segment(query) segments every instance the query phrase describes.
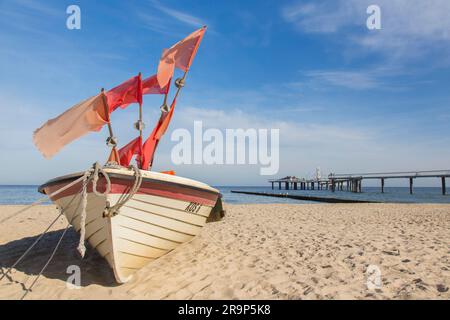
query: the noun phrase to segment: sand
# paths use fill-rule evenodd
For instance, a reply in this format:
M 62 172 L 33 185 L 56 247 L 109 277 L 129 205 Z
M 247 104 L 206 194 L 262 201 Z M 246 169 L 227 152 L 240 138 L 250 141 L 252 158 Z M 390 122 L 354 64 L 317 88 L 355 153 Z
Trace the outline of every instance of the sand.
M 75 250 L 79 236 L 70 228 L 55 257 L 26 299 L 450 299 L 450 205 L 397 205 L 365 204 L 339 205 L 278 205 L 226 205 L 227 215 L 224 221 L 208 224 L 197 238 L 146 266 L 127 284 L 117 286 L 106 262 L 89 247 L 85 259 L 80 260 Z M 49 224 L 57 214 L 55 206 L 39 206 L 0 225 L 0 268 L 4 272 Z M 10 277 L 0 282 L 0 299 L 19 299 L 41 269 L 66 224 L 62 218 L 25 261 L 15 267 Z M 66 287 L 67 269 L 71 264 L 81 267 L 81 289 L 70 289 Z M 0 206 L 0 219 L 19 208 L 18 206 Z M 379 284 L 376 276 L 380 271 Z

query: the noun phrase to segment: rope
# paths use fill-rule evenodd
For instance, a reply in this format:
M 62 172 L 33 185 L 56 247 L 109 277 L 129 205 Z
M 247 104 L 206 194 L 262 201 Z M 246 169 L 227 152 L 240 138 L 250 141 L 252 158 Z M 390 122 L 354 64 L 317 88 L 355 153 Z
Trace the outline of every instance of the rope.
M 27 249 L 14 263 L 11 267 L 9 267 L 7 271 L 4 273 L 0 279 L 0 281 L 9 274 L 12 270 L 14 268 L 20 263 L 31 250 L 31 249 L 35 247 L 38 242 L 42 239 L 49 230 L 58 220 L 63 214 L 64 212 L 60 208 L 60 213 L 50 224 L 44 231 Z M 73 197 L 68 204 L 69 207 L 73 201 L 74 201 L 75 197 Z M 78 192 L 82 191 L 80 189 Z M 78 211 L 78 206 L 77 209 Z
M 82 190 L 81 203 L 82 209 L 80 219 L 80 236 L 79 243 L 77 249 L 80 254 L 83 259 L 86 251 L 85 242 L 85 229 L 86 221 L 87 193 L 87 184 L 89 180 L 87 176 L 86 176 L 84 181 L 83 182 Z
M 135 177 L 135 180 L 133 185 L 128 193 L 128 194 L 123 193 L 115 205 L 110 208 L 106 214 L 106 215 L 110 217 L 116 215 L 122 206 L 127 202 L 136 194 L 140 187 L 143 179 L 140 170 L 134 165 L 133 165 L 128 168 L 133 169 Z
M 109 177 L 105 170 L 102 169 L 97 161 L 93 166 L 93 167 L 86 171 L 83 176 L 83 182 L 81 200 L 81 206 L 82 206 L 80 218 L 80 236 L 79 243 L 77 249 L 83 259 L 86 251 L 85 241 L 86 227 L 86 218 L 87 214 L 86 210 L 87 206 L 87 186 L 90 180 L 93 179 L 93 191 L 95 195 L 100 196 L 105 196 L 110 193 L 111 187 L 111 182 Z M 106 188 L 104 192 L 100 193 L 97 189 L 97 185 L 99 177 L 99 172 L 105 177 L 106 181 Z
M 86 250 L 85 244 L 87 207 L 87 185 L 92 177 L 93 181 L 93 192 L 98 196 L 106 196 L 111 191 L 111 182 L 108 175 L 98 163 L 95 163 L 92 169 L 85 171 L 82 191 L 81 206 L 82 206 L 80 220 L 80 237 L 77 249 L 83 259 L 84 258 Z M 134 183 L 128 194 L 122 194 L 116 204 L 109 208 L 105 208 L 104 216 L 111 217 L 117 214 L 121 207 L 135 195 L 141 186 L 142 180 L 142 176 L 140 171 L 135 165 L 128 167 L 134 171 L 135 179 Z M 100 172 L 106 179 L 106 190 L 102 193 L 98 192 L 97 187 L 98 177 Z
M 24 294 L 21 298 L 22 301 L 30 291 L 32 291 L 33 286 L 35 285 L 37 281 L 45 270 L 52 260 L 60 245 L 62 241 L 62 240 L 70 226 L 68 223 L 57 243 L 49 258 L 41 270 L 28 289 L 27 288 Z
M 53 197 L 71 187 L 76 184 L 82 180 L 83 180 L 84 176 L 82 176 L 69 184 L 59 189 L 47 196 L 40 199 L 12 214 L 1 220 L 0 219 L 0 223 L 2 223 L 21 213 L 22 213 L 27 210 L 34 206 L 35 206 L 43 202 L 49 200 L 47 199 Z
M 5 277 L 6 277 L 8 273 L 10 273 L 13 268 L 19 263 L 22 261 L 22 260 L 31 250 L 42 238 L 52 226 L 56 223 L 63 213 L 61 212 L 53 221 L 47 228 L 33 243 L 16 261 L 12 266 L 8 268 L 6 272 L 5 271 L 0 279 L 0 281 Z
M 58 194 L 76 184 L 82 181 L 82 186 L 78 193 L 81 192 L 81 198 L 75 211 L 77 212 L 81 204 L 80 223 L 80 239 L 77 249 L 82 257 L 84 257 L 86 250 L 85 244 L 87 207 L 87 187 L 90 181 L 93 180 L 93 193 L 98 196 L 104 196 L 108 195 L 111 189 L 111 181 L 106 171 L 96 162 L 91 168 L 85 171 L 83 175 L 79 178 L 50 194 L 48 197 L 50 198 Z M 123 193 L 116 204 L 110 208 L 106 208 L 104 214 L 109 217 L 116 215 L 122 206 L 136 194 L 142 183 L 143 178 L 139 169 L 135 165 L 128 167 L 134 171 L 135 180 L 133 185 L 127 194 Z M 75 215 L 69 222 L 58 241 L 49 258 L 29 288 L 25 292 L 21 299 L 23 300 L 32 289 L 40 277 L 53 259 L 68 229 L 77 215 Z M 5 273 L 1 276 L 0 281 L 19 263 L 25 258 L 25 257 L 35 246 L 63 214 L 62 208 L 60 214 L 51 223 L 47 228 Z M 0 222 L 3 222 L 24 211 L 42 202 L 47 199 L 47 197 L 37 201 L 32 204 L 5 218 Z M 106 183 L 105 191 L 101 193 L 96 189 L 100 173 L 105 177 Z M 75 194 L 68 204 L 69 207 L 76 197 Z

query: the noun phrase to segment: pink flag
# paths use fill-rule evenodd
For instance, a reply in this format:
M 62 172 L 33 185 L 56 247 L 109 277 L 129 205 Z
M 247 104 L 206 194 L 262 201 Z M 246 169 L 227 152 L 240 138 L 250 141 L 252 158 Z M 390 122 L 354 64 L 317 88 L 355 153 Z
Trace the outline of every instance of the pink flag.
M 33 139 L 34 143 L 45 158 L 50 158 L 67 144 L 84 135 L 92 131 L 99 131 L 103 125 L 109 122 L 109 115 L 106 111 L 103 92 L 79 103 L 55 118 L 48 121 L 42 126 L 34 132 Z
M 206 30 L 206 25 L 191 34 L 168 49 L 163 50 L 163 51 L 158 68 L 157 78 L 161 87 L 165 87 L 172 77 L 174 72 L 175 67 L 180 69 L 186 72 L 189 69 L 198 49 L 200 43 Z

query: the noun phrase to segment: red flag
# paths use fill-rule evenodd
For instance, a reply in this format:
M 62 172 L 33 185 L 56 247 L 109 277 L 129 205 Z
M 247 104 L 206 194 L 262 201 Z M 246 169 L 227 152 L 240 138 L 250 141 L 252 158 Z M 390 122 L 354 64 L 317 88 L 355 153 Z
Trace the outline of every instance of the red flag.
M 160 86 L 157 79 L 157 75 L 154 75 L 147 78 L 142 81 L 142 93 L 143 95 L 150 94 L 167 94 L 169 90 L 170 85 L 170 81 L 166 86 L 162 87 Z
M 170 48 L 163 51 L 158 68 L 157 78 L 161 87 L 165 87 L 172 77 L 175 67 L 180 69 L 186 72 L 189 69 L 198 49 L 200 43 L 206 30 L 206 25 L 192 33 L 187 37 L 174 45 Z
M 159 141 L 166 131 L 170 122 L 175 108 L 176 101 L 175 99 L 172 103 L 170 111 L 162 113 L 162 114 L 157 124 L 148 138 L 145 142 L 142 147 L 141 164 L 141 168 L 145 170 L 152 166 L 155 151 Z
M 141 154 L 142 140 L 140 136 L 139 136 L 120 149 L 119 148 L 118 152 L 120 159 L 120 165 L 125 166 L 129 166 L 130 163 L 133 156 L 137 154 L 139 158 L 140 152 Z
M 126 108 L 129 104 L 133 103 L 137 103 L 142 104 L 142 83 L 140 73 L 139 75 L 131 78 L 123 83 L 108 91 L 106 94 L 109 111 L 112 112 L 120 106 L 122 109 Z

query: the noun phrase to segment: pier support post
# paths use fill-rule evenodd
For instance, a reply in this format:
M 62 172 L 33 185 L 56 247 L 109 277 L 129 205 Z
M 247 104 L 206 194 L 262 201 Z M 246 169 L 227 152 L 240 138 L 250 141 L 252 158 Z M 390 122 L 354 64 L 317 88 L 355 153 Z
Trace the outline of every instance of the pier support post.
M 281 182 L 279 182 L 279 190 L 281 190 Z
M 311 182 L 311 190 L 315 190 L 315 183 L 313 182 Z
M 442 194 L 445 195 L 446 195 L 446 184 L 445 177 L 441 177 L 442 189 Z
M 288 190 L 289 190 L 289 182 L 285 182 L 285 189 Z
M 296 182 L 294 182 L 294 190 L 298 190 L 298 183 Z
M 362 180 L 361 178 L 358 182 L 358 192 L 361 193 L 362 193 Z
M 384 178 L 381 178 L 381 193 L 384 193 L 384 188 L 385 182 Z
M 413 178 L 409 178 L 409 183 L 410 193 L 412 196 L 413 192 Z
M 273 191 L 274 188 L 274 182 L 271 182 L 271 187 Z

